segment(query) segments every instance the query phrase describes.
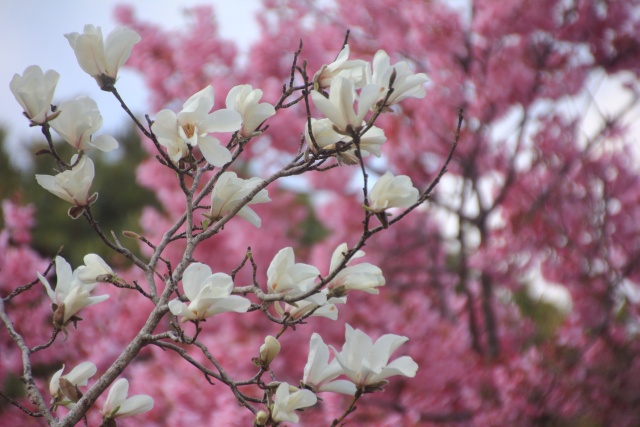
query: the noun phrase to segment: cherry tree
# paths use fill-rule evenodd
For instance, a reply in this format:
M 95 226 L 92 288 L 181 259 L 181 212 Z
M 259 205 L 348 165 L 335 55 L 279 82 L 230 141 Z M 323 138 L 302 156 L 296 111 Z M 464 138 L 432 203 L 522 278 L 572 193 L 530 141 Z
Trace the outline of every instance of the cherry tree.
M 199 72 L 181 57 L 195 46 L 214 45 L 221 55 L 229 51 L 212 27 L 202 28 L 208 10 L 194 11 L 195 29 L 185 34 L 168 33 L 136 19 L 129 8 L 119 10 L 121 21 L 157 35 L 155 43 L 144 46 L 149 55 L 133 57 L 134 66 L 144 70 L 157 63 L 159 72 L 146 76 L 159 106 L 172 101 L 176 89 L 194 79 L 260 82 L 266 99 L 276 100 L 281 86 L 277 77 L 289 68 L 284 54 L 301 40 L 315 40 L 303 50 L 311 70 L 331 62 L 346 30 L 351 30 L 349 62 L 369 58 L 382 48 L 430 77 L 424 100 L 407 100 L 379 120 L 388 140 L 381 149 L 385 162 L 368 164 L 370 172 L 383 176 L 386 169 L 409 176 L 418 188 L 432 181 L 450 150 L 450 125 L 461 108 L 467 119 L 444 186 L 421 212 L 374 238 L 367 248 L 368 259 L 385 271 L 387 297 L 375 310 L 367 303 L 344 315 L 366 321 L 382 333 L 400 328 L 423 360 L 416 381 L 399 386 L 355 416 L 366 425 L 463 423 L 478 425 L 581 423 L 634 425 L 637 396 L 633 372 L 638 362 L 637 318 L 638 250 L 636 173 L 629 121 L 637 104 L 637 19 L 634 1 L 611 2 L 551 1 L 536 5 L 521 1 L 464 3 L 401 1 L 391 6 L 381 1 L 318 2 L 289 0 L 265 2 L 265 12 L 259 15 L 263 36 L 252 47 L 245 67 L 238 67 L 225 55 L 216 56 L 218 72 Z M 359 204 L 352 169 L 341 167 L 341 181 L 308 174 L 307 186 L 328 196 L 314 204 L 315 214 L 329 234 L 309 251 L 312 260 L 326 259 L 331 248 L 361 231 L 360 221 L 348 213 Z M 298 111 L 275 116 L 270 151 L 254 150 L 256 167 L 269 167 L 292 148 Z M 616 81 L 622 96 L 611 112 L 599 112 L 600 99 L 593 99 L 596 81 Z M 158 77 L 172 74 L 174 81 Z

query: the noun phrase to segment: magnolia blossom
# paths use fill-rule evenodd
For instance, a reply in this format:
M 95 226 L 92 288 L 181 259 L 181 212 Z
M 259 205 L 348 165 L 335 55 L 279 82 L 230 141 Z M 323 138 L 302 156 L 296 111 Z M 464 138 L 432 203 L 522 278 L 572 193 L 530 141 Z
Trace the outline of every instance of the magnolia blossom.
M 402 343 L 409 341 L 407 337 L 391 334 L 382 335 L 374 344 L 370 337 L 360 330 L 354 330 L 350 325 L 346 323 L 346 340 L 341 352 L 334 350 L 335 358 L 343 369 L 346 376 L 359 388 L 370 386 L 376 387 L 390 376 L 401 375 L 408 377 L 414 377 L 419 367 L 410 356 L 403 356 L 389 363 L 390 356 Z
M 414 187 L 409 176 L 402 175 L 395 177 L 391 172 L 387 172 L 377 180 L 369 194 L 370 208 L 373 212 L 380 213 L 390 208 L 405 207 L 409 207 L 417 202 L 420 194 L 419 190 Z
M 76 402 L 80 399 L 82 395 L 78 389 L 79 386 L 86 386 L 89 379 L 97 372 L 97 368 L 94 363 L 86 361 L 79 364 L 67 374 L 62 377 L 62 372 L 64 371 L 65 365 L 53 375 L 50 381 L 49 390 L 52 397 L 51 404 L 60 406 L 64 406 L 71 410 L 74 407 Z
M 357 87 L 362 87 L 366 82 L 366 70 L 368 66 L 367 62 L 363 60 L 348 60 L 350 49 L 349 45 L 345 45 L 334 62 L 327 65 L 323 65 L 319 71 L 313 76 L 314 88 L 316 90 L 329 87 L 334 77 L 339 75 L 353 81 Z
M 352 141 L 352 137 L 338 133 L 333 128 L 333 124 L 328 118 L 318 120 L 311 118 L 311 125 L 313 136 L 318 148 L 328 150 L 338 148 L 338 143 L 350 144 Z M 382 145 L 386 139 L 383 129 L 373 126 L 360 136 L 360 146 L 361 154 L 364 158 L 370 154 L 380 158 Z M 357 163 L 356 148 L 352 143 L 352 147 L 347 150 L 338 153 L 337 157 L 339 161 L 349 165 Z M 315 147 L 311 139 L 308 126 L 305 126 L 305 138 L 308 145 L 315 153 Z
M 159 143 L 165 147 L 171 160 L 176 163 L 188 154 L 188 146 L 199 146 L 201 151 L 207 161 L 218 168 L 231 161 L 231 154 L 227 148 L 223 147 L 218 139 L 207 134 L 214 132 L 232 132 L 240 129 L 242 122 L 242 116 L 236 111 L 228 109 L 221 109 L 209 114 L 214 104 L 214 91 L 211 86 L 207 86 L 189 98 L 183 105 L 183 109 L 177 114 L 170 110 L 166 109 L 159 112 L 151 128 L 157 138 Z
M 352 290 L 360 290 L 368 293 L 375 294 L 379 293 L 378 287 L 385 285 L 385 279 L 380 268 L 369 263 L 362 263 L 357 265 L 348 266 L 341 270 L 327 286 L 330 290 L 335 291 L 346 292 Z M 335 271 L 344 260 L 344 255 L 348 249 L 347 244 L 343 243 L 334 250 L 331 260 L 330 267 L 331 272 Z M 347 264 L 349 264 L 353 259 L 362 257 L 366 254 L 362 251 L 357 251 Z
M 97 254 L 88 254 L 84 256 L 84 261 L 85 265 L 77 268 L 74 273 L 77 279 L 84 284 L 93 284 L 100 281 L 97 280 L 98 276 L 109 275 L 113 277 L 114 273 L 110 266 Z
M 77 207 L 82 208 L 88 206 L 97 200 L 98 194 L 96 193 L 89 197 L 89 191 L 95 174 L 94 165 L 90 158 L 83 156 L 72 169 L 64 171 L 55 176 L 45 175 L 36 175 L 36 181 L 46 190 Z M 82 210 L 73 208 L 69 210 L 69 215 L 75 219 L 81 214 Z M 72 159 L 72 163 L 76 162 L 77 158 L 75 155 Z
M 55 70 L 47 70 L 44 74 L 40 67 L 35 64 L 26 68 L 22 76 L 15 73 L 10 83 L 10 89 L 17 101 L 21 106 L 32 124 L 41 125 L 53 119 L 57 116 L 58 112 L 52 112 L 51 107 L 52 100 L 55 89 L 60 76 Z
M 185 295 L 191 301 L 189 305 L 177 299 L 170 301 L 168 305 L 173 315 L 182 316 L 183 323 L 190 320 L 204 320 L 213 315 L 225 312 L 246 312 L 250 305 L 250 301 L 244 297 L 232 295 L 233 283 L 231 276 L 223 273 L 212 274 L 211 267 L 201 263 L 193 263 L 185 270 L 182 281 Z
M 137 395 L 127 398 L 129 385 L 127 379 L 121 378 L 113 383 L 109 390 L 108 395 L 101 412 L 103 415 L 103 422 L 107 420 L 136 415 L 150 410 L 154 407 L 154 402 L 153 398 L 147 395 Z
M 343 368 L 335 358 L 329 363 L 330 352 L 328 347 L 317 333 L 313 333 L 311 338 L 308 358 L 307 363 L 304 368 L 304 373 L 302 383 L 307 387 L 316 392 L 335 392 L 350 395 L 354 395 L 356 391 L 356 387 L 351 381 L 334 379 L 343 374 Z
M 386 103 L 386 107 L 395 104 L 409 97 L 422 98 L 426 95 L 424 84 L 429 81 L 425 73 L 412 74 L 407 62 L 401 61 L 391 67 L 389 55 L 383 50 L 379 50 L 374 56 L 373 65 L 373 71 L 372 75 L 368 77 L 369 83 L 376 85 L 384 89 L 376 101 L 382 101 L 386 96 L 388 89 L 391 76 L 395 71 L 395 78 L 392 86 L 393 91 Z
M 271 417 L 274 422 L 298 422 L 299 418 L 296 412 L 299 409 L 312 406 L 316 404 L 317 398 L 313 392 L 309 390 L 295 388 L 286 383 L 281 383 L 276 390 L 274 402 L 271 412 Z
M 301 294 L 307 291 L 313 286 L 315 279 L 319 274 L 319 270 L 315 267 L 304 263 L 295 263 L 295 256 L 292 248 L 288 247 L 280 250 L 269 265 L 267 273 L 268 280 L 267 284 L 269 293 Z
M 103 301 L 109 298 L 109 295 L 103 295 L 92 297 L 90 294 L 97 284 L 87 285 L 82 283 L 74 277 L 70 264 L 61 256 L 57 256 L 55 259 L 57 282 L 55 292 L 52 288 L 47 279 L 38 272 L 37 275 L 39 279 L 45 287 L 47 293 L 53 304 L 54 314 L 54 324 L 61 326 L 65 325 L 83 308 Z
M 70 33 L 65 35 L 74 51 L 80 67 L 97 81 L 99 86 L 104 89 L 114 84 L 119 70 L 129 57 L 134 45 L 140 41 L 141 37 L 133 30 L 122 27 L 117 27 L 103 40 L 101 28 L 90 25 L 85 25 L 83 33 Z
M 250 84 L 236 86 L 229 91 L 226 100 L 226 107 L 230 110 L 237 111 L 242 117 L 242 126 L 240 129 L 239 134 L 244 137 L 248 137 L 252 135 L 255 130 L 268 118 L 276 114 L 274 106 L 267 103 L 258 103 L 264 93 L 259 89 L 253 89 Z
M 78 150 L 84 151 L 94 148 L 106 152 L 110 151 L 118 147 L 118 143 L 112 136 L 106 135 L 101 135 L 94 138 L 93 134 L 102 126 L 103 120 L 97 105 L 93 99 L 82 95 L 74 100 L 64 102 L 59 106 L 60 114 L 56 120 L 51 123 L 51 127 L 66 141 Z
M 356 96 L 353 81 L 341 76 L 336 76 L 333 80 L 331 85 L 328 99 L 319 92 L 315 90 L 311 92 L 313 102 L 316 106 L 333 124 L 337 132 L 348 135 L 360 128 L 368 111 L 379 97 L 382 90 L 378 85 L 367 85 L 362 89 L 359 97 Z M 357 113 L 354 107 L 354 102 L 358 99 L 358 104 Z
M 262 183 L 261 179 L 256 177 L 245 180 L 240 178 L 233 172 L 225 172 L 218 178 L 211 195 L 211 209 L 209 216 L 211 220 L 216 220 L 220 218 L 228 212 L 235 209 L 256 187 Z M 236 213 L 257 228 L 261 228 L 261 218 L 247 205 L 270 202 L 267 189 L 262 189 Z
M 313 311 L 310 317 L 324 317 L 333 320 L 337 320 L 338 316 L 338 310 L 335 304 L 342 304 L 346 303 L 346 297 L 338 297 L 327 298 L 328 289 L 324 289 L 319 292 L 308 297 L 302 300 L 298 301 L 293 305 L 283 302 L 275 302 L 274 305 L 276 311 L 283 319 L 286 318 L 294 320 L 299 319 Z

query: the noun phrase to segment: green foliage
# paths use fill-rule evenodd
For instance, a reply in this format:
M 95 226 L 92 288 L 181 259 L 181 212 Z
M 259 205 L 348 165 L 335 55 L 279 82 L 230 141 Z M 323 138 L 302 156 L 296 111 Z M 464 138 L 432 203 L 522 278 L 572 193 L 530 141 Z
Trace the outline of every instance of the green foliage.
M 67 214 L 70 205 L 40 187 L 34 179 L 35 174 L 55 174 L 53 168 L 55 164 L 49 155 L 38 155 L 35 160 L 35 170 L 21 171 L 11 165 L 6 154 L 1 149 L 0 160 L 0 198 L 13 197 L 26 204 L 31 202 L 36 207 L 36 224 L 33 234 L 32 246 L 45 257 L 53 257 L 60 247 L 64 247 L 62 254 L 74 267 L 81 264 L 83 256 L 89 253 L 96 253 L 115 265 L 125 262 L 121 257 L 114 258 L 114 253 L 98 240 L 95 233 L 83 218 L 73 221 Z M 123 230 L 137 229 L 140 213 L 143 207 L 148 205 L 159 206 L 153 194 L 137 185 L 136 180 L 136 167 L 147 156 L 141 146 L 140 140 L 134 129 L 130 128 L 125 134 L 115 137 L 121 146 L 113 153 L 102 153 L 95 150 L 89 154 L 95 164 L 96 174 L 91 190 L 100 193 L 97 202 L 92 205 L 92 213 L 105 233 L 109 235 L 112 230 L 120 237 Z M 64 142 L 59 142 L 54 145 L 64 159 L 70 159 L 74 152 L 73 148 Z M 125 238 L 121 242 L 134 252 L 138 252 L 138 245 Z M 43 142 L 34 151 L 47 147 Z
M 300 229 L 301 233 L 300 237 L 300 244 L 309 247 L 322 240 L 330 234 L 330 232 L 318 219 L 310 202 L 309 195 L 305 194 L 299 194 L 297 197 L 297 202 L 303 204 L 307 209 L 308 214 L 301 223 L 297 225 Z
M 523 316 L 530 318 L 534 323 L 536 327 L 536 334 L 535 339 L 536 343 L 540 343 L 552 338 L 555 334 L 558 327 L 563 323 L 565 316 L 557 307 L 550 303 L 532 298 L 529 294 L 525 286 L 513 294 L 513 299 L 519 308 Z
M 3 149 L 4 142 L 6 135 L 4 130 L 0 128 L 0 199 L 3 200 L 12 196 L 13 196 L 17 189 L 19 189 L 22 184 L 22 178 L 20 172 L 11 162 L 7 152 Z M 4 220 L 0 215 L 0 229 L 4 224 Z

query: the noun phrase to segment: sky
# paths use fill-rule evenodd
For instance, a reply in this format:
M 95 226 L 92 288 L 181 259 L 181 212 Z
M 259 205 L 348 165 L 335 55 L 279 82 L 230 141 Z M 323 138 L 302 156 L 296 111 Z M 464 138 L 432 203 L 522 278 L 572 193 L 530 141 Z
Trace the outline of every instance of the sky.
M 14 160 L 21 165 L 29 164 L 29 151 L 20 149 L 29 141 L 39 138 L 39 128 L 30 128 L 27 121 L 9 88 L 9 83 L 14 74 L 21 74 L 29 65 L 38 65 L 44 70 L 53 69 L 61 75 L 53 100 L 54 104 L 83 95 L 93 98 L 97 103 L 103 117 L 103 128 L 98 133 L 117 133 L 127 119 L 111 94 L 101 91 L 94 80 L 81 70 L 64 34 L 74 32 L 82 33 L 85 24 L 100 26 L 105 37 L 117 24 L 113 18 L 114 7 L 121 4 L 133 4 L 138 17 L 154 23 L 160 23 L 165 28 L 185 28 L 186 21 L 183 11 L 188 7 L 205 4 L 212 5 L 217 15 L 221 33 L 224 37 L 236 40 L 240 48 L 246 50 L 250 43 L 258 37 L 258 29 L 253 16 L 260 6 L 260 0 L 238 0 L 231 2 L 227 0 L 102 0 L 98 1 L 76 0 L 0 0 L 0 38 L 3 42 L 0 51 L 0 126 L 8 131 L 7 139 L 9 150 Z M 147 109 L 148 94 L 140 77 L 131 71 L 124 70 L 119 73 L 118 89 L 134 112 L 153 113 Z

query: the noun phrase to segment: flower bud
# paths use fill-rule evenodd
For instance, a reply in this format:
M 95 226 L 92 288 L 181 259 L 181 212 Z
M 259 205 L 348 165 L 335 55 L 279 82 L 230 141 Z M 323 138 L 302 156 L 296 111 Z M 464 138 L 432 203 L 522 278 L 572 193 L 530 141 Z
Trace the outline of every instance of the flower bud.
M 130 231 L 126 230 L 122 232 L 123 236 L 130 238 L 141 240 L 141 236 L 138 234 L 132 231 Z
M 260 361 L 263 366 L 268 366 L 275 358 L 281 350 L 281 345 L 277 339 L 272 336 L 265 337 L 265 342 L 260 348 Z
M 254 425 L 257 426 L 265 426 L 267 422 L 269 419 L 269 415 L 267 412 L 263 411 L 259 411 L 256 415 L 254 421 Z

